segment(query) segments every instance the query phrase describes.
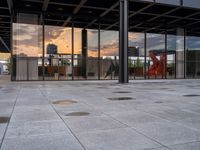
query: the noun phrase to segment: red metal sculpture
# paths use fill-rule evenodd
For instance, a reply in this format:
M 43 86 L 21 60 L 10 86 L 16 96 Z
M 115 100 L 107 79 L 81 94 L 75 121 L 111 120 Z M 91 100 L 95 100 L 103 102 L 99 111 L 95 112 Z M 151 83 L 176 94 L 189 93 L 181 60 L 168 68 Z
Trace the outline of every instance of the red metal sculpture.
M 149 56 L 151 59 L 153 63 L 150 67 L 149 71 L 149 75 L 152 76 L 162 76 L 166 74 L 166 62 L 165 64 L 166 60 L 166 55 L 165 53 L 161 53 L 160 56 L 160 60 L 155 56 L 157 55 L 153 53 L 155 52 L 149 52 Z

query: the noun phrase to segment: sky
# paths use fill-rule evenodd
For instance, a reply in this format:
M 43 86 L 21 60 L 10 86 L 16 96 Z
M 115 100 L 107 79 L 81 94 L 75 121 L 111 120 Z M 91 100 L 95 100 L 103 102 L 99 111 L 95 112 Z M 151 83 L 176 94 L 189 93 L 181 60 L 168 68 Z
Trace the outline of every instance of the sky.
M 14 54 L 18 54 L 23 53 L 31 57 L 38 57 L 42 56 L 42 27 L 37 25 L 23 24 L 14 24 L 13 27 L 14 34 L 13 36 L 14 50 Z M 58 46 L 58 53 L 67 54 L 71 54 L 72 50 L 72 37 L 71 39 L 72 32 L 71 28 L 64 27 L 50 26 L 45 26 L 45 54 L 46 52 L 46 48 L 48 44 L 54 44 Z M 118 38 L 119 36 L 117 31 L 108 31 L 102 30 L 100 36 L 101 46 L 100 44 L 101 52 L 101 56 L 118 56 L 118 51 L 119 47 Z M 98 31 L 96 30 L 87 29 L 88 41 L 88 56 L 94 57 L 98 57 Z M 164 35 L 154 34 L 147 33 L 147 50 L 157 50 L 166 48 L 164 42 L 165 42 Z M 144 33 L 129 33 L 129 46 L 137 46 L 140 50 L 140 54 L 144 55 Z M 74 28 L 74 54 L 81 54 L 81 46 L 82 48 L 81 39 L 81 28 Z M 189 49 L 196 50 L 200 50 L 200 37 L 187 37 L 186 40 L 187 41 L 186 45 Z M 169 50 L 175 50 L 178 43 L 183 43 L 184 38 L 178 38 L 173 35 L 168 35 L 168 43 L 167 45 Z

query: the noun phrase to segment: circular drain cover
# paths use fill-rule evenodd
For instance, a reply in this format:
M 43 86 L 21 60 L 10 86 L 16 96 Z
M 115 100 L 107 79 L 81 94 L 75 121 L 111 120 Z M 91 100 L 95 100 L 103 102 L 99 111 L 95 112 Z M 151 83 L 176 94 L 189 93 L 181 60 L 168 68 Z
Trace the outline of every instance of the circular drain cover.
M 159 103 L 159 104 L 164 102 L 160 101 L 157 101 L 154 103 Z
M 69 105 L 75 103 L 77 103 L 77 101 L 71 100 L 60 100 L 52 102 L 53 104 L 64 105 Z
M 71 112 L 73 113 L 69 113 L 64 116 L 86 116 L 90 114 L 91 113 L 85 112 Z
M 127 97 L 115 97 L 113 98 L 107 98 L 110 100 L 114 101 L 118 101 L 129 100 L 133 100 L 137 98 Z
M 166 90 L 164 89 L 168 90 L 170 88 L 166 88 L 164 87 L 159 89 Z
M 170 91 L 177 91 L 175 90 L 167 90 Z
M 115 91 L 117 92 L 112 92 L 115 93 L 132 93 L 129 91 Z
M 0 117 L 0 124 L 5 123 L 7 123 L 8 122 L 10 118 L 8 117 Z
M 191 94 L 187 95 L 182 95 L 185 97 L 199 97 L 200 95 L 194 94 Z

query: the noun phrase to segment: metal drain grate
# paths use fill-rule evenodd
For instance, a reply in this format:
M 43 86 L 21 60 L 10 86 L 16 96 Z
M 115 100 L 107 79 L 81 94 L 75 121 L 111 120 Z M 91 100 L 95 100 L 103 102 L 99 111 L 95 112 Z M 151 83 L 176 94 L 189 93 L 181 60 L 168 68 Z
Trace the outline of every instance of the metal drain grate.
M 72 104 L 77 103 L 77 101 L 71 100 L 59 100 L 51 102 L 54 104 L 61 105 L 68 105 Z
M 0 116 L 0 124 L 6 123 L 9 122 L 10 118 L 8 117 L 4 117 Z
M 126 93 L 133 93 L 129 91 L 117 91 L 112 93 L 123 93 L 121 94 Z
M 137 98 L 127 97 L 114 97 L 112 98 L 108 98 L 109 100 L 116 101 L 122 101 L 131 100 L 135 100 Z
M 64 116 L 86 116 L 90 114 L 89 112 L 71 112 L 73 113 L 69 113 Z
M 160 101 L 156 101 L 155 103 L 156 103 L 160 104 L 164 102 Z
M 200 97 L 200 95 L 194 94 L 190 94 L 186 95 L 182 95 L 185 97 Z

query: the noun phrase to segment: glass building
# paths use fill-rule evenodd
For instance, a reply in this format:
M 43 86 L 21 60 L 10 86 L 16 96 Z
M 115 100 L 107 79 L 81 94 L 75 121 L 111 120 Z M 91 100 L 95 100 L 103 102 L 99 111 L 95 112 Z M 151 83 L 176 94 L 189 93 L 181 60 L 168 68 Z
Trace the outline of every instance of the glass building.
M 144 79 L 169 79 L 200 78 L 200 4 L 199 0 L 75 0 L 71 1 L 61 0 L 2 0 L 2 6 L 0 9 L 0 36 L 9 49 L 12 55 L 12 72 L 11 76 L 12 81 L 57 80 L 118 80 L 123 83 L 129 80 Z

